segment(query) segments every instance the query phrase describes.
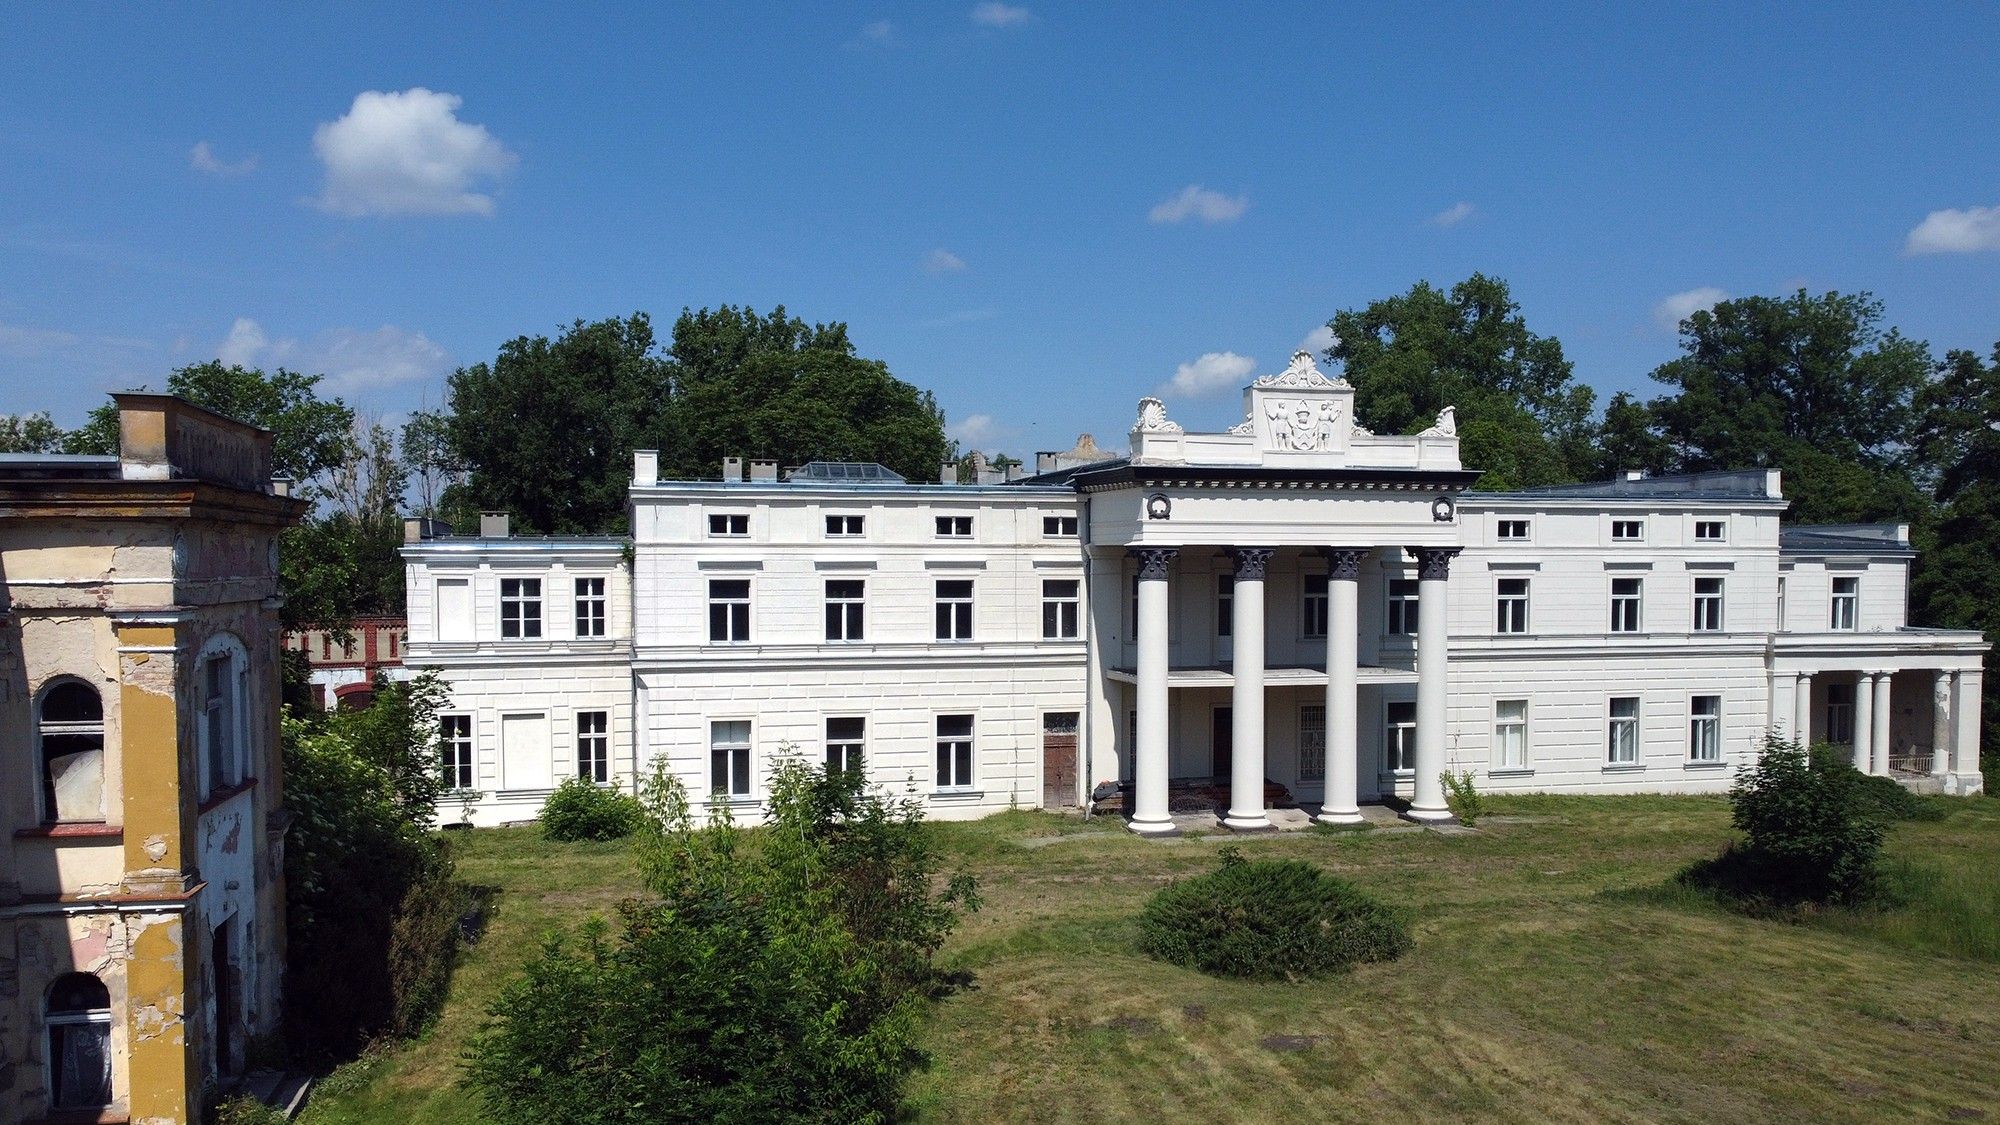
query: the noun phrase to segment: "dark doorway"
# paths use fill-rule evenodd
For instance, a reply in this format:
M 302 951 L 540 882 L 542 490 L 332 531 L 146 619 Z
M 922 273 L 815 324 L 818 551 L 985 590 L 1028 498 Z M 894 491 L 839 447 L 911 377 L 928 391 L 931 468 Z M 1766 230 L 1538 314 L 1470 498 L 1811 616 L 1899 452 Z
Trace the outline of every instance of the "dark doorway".
M 1211 777 L 1225 779 L 1231 776 L 1233 756 L 1233 708 L 1228 706 L 1214 707 L 1212 722 L 1212 754 Z
M 1077 771 L 1079 715 L 1073 712 L 1044 714 L 1043 770 L 1044 786 L 1043 807 L 1051 809 L 1075 806 L 1078 800 Z
M 211 971 L 214 1006 L 213 1019 L 216 1068 L 218 1076 L 228 1076 L 234 1073 L 233 1054 L 236 1002 L 230 962 L 229 922 L 225 922 L 214 929 L 211 944 Z

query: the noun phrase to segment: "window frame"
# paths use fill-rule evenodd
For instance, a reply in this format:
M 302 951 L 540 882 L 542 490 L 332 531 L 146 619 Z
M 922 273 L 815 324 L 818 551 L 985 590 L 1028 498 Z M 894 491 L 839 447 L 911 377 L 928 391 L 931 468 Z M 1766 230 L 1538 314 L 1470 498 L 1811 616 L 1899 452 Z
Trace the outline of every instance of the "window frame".
M 749 513 L 720 511 L 706 513 L 707 538 L 716 539 L 740 539 L 749 537 Z
M 1384 772 L 1397 776 L 1415 776 L 1415 737 L 1417 721 L 1415 700 L 1389 700 L 1383 702 L 1383 752 L 1382 763 Z M 1397 719 L 1397 714 L 1407 707 L 1407 719 Z
M 829 775 L 836 770 L 866 770 L 868 721 L 866 716 L 824 716 L 822 724 L 824 764 Z M 837 737 L 834 728 L 835 723 L 859 723 L 858 733 Z M 836 753 L 841 763 L 836 765 Z
M 1328 635 L 1330 612 L 1329 576 L 1324 574 L 1307 574 L 1302 576 L 1301 589 L 1301 636 L 1306 639 L 1324 639 Z
M 608 635 L 608 582 L 603 576 L 580 576 L 573 579 L 574 611 L 573 631 L 577 639 L 599 639 Z
M 1531 590 L 1531 580 L 1525 577 L 1501 575 L 1495 579 L 1495 632 L 1499 635 L 1524 635 L 1528 633 Z M 1518 584 L 1518 590 L 1509 590 L 1510 584 Z
M 976 586 L 974 579 L 940 578 L 934 580 L 934 640 L 941 643 L 964 643 L 973 640 L 975 620 Z M 962 585 L 965 589 L 962 597 L 955 590 L 948 596 L 946 589 L 947 585 L 955 588 Z
M 824 513 L 824 536 L 829 539 L 858 539 L 865 538 L 866 530 L 866 522 L 864 514 L 846 513 Z
M 447 792 L 458 793 L 473 791 L 476 787 L 476 747 L 474 714 L 467 712 L 453 712 L 439 714 L 439 757 L 441 781 Z M 452 725 L 463 721 L 463 735 L 462 740 L 455 734 Z M 463 753 L 463 761 L 454 761 L 459 752 Z M 457 783 L 462 776 L 463 784 Z
M 1718 519 L 1696 519 L 1693 525 L 1693 540 L 1698 543 L 1727 543 L 1727 521 Z M 1712 534 L 1704 534 L 1705 529 L 1712 529 Z
M 935 790 L 939 792 L 967 792 L 976 788 L 976 744 L 977 718 L 975 713 L 940 713 L 935 716 L 934 729 L 935 769 L 934 774 Z M 965 729 L 963 735 L 945 731 L 946 722 L 964 721 Z
M 1298 719 L 1298 778 L 1301 783 L 1315 782 L 1323 784 L 1325 780 L 1327 725 L 1325 703 L 1306 703 L 1299 706 Z M 1316 724 L 1317 744 L 1311 737 Z
M 1644 631 L 1644 578 L 1639 576 L 1615 575 L 1611 578 L 1609 607 L 1610 611 L 1609 632 L 1616 634 L 1625 633 L 1639 633 Z M 1621 593 L 1619 588 L 1622 583 L 1630 583 L 1633 589 L 1628 593 Z
M 1844 632 L 1858 631 L 1859 607 L 1859 575 L 1830 575 L 1829 598 L 1829 631 Z M 1848 584 L 1848 589 L 1842 590 L 1842 583 Z
M 1833 682 L 1825 686 L 1822 718 L 1824 722 L 1825 741 L 1832 745 L 1852 746 L 1855 737 L 1856 701 L 1859 689 L 1858 684 Z
M 866 640 L 866 580 L 858 578 L 827 578 L 823 584 L 823 594 L 825 637 L 826 643 L 858 643 Z
M 575 768 L 576 776 L 597 785 L 609 785 L 612 777 L 611 763 L 610 712 L 601 708 L 574 712 Z M 595 730 L 586 730 L 586 719 L 594 719 Z M 589 761 L 596 767 L 586 774 L 587 749 Z
M 1217 576 L 1216 595 L 1216 637 L 1233 640 L 1233 621 L 1235 576 L 1231 574 L 1222 574 Z
M 1643 708 L 1641 696 L 1617 696 L 1607 698 L 1606 721 L 1606 747 L 1604 761 L 1606 768 L 1633 768 L 1642 765 L 1640 737 L 1640 725 Z M 1620 704 L 1630 704 L 1631 714 L 1621 716 L 1618 712 Z M 1619 754 L 1621 748 L 1629 753 L 1629 758 L 1620 759 Z
M 76 971 L 58 975 L 45 990 L 41 1007 L 43 1038 L 46 1048 L 43 1063 L 48 1102 L 51 1110 L 65 1117 L 75 1111 L 106 1108 L 117 1102 L 117 1067 L 113 1046 L 114 1006 L 108 986 L 100 976 L 94 973 Z M 60 1095 L 61 1040 L 71 1033 L 73 1029 L 89 1029 L 97 1035 L 105 1069 L 102 1101 L 63 1100 Z M 105 998 L 105 1007 L 58 1010 L 52 1007 L 55 989 L 68 977 L 85 977 L 94 982 Z
M 1691 632 L 1726 632 L 1725 603 L 1726 584 L 1723 577 L 1711 575 L 1696 575 L 1693 580 L 1693 592 Z M 1704 593 L 1704 583 L 1714 583 L 1714 590 Z
M 974 538 L 973 516 L 969 515 L 934 515 L 935 538 L 957 540 Z
M 541 577 L 501 577 L 498 581 L 498 609 L 501 640 L 543 639 L 544 635 L 543 581 Z
M 755 721 L 747 717 L 729 718 L 711 717 L 708 722 L 709 781 L 708 800 L 712 803 L 753 802 L 756 798 Z M 720 742 L 718 738 L 718 727 L 740 725 L 744 733 L 741 741 Z M 730 754 L 723 772 L 727 777 L 730 788 L 718 790 L 716 786 L 718 754 Z M 742 788 L 735 788 L 739 781 Z
M 1043 578 L 1042 583 L 1042 639 L 1047 640 L 1074 640 L 1080 637 L 1081 609 L 1081 580 L 1074 578 Z M 1068 586 L 1067 594 L 1050 588 Z
M 103 692 L 100 687 L 79 676 L 65 674 L 52 677 L 44 683 L 34 698 L 32 718 L 38 778 L 37 791 L 41 825 L 105 822 L 107 816 L 107 724 Z M 60 816 L 55 793 L 55 779 L 50 767 L 48 741 L 51 737 L 65 739 L 95 739 L 95 751 L 98 755 L 97 812 L 91 817 L 65 818 Z M 97 718 L 93 720 L 51 722 L 45 715 L 50 696 L 71 683 L 89 692 L 96 702 Z M 61 756 L 68 758 L 92 752 L 86 744 L 84 749 L 70 751 Z
M 1689 709 L 1689 735 L 1686 758 L 1690 764 L 1713 765 L 1722 763 L 1722 695 L 1714 693 L 1690 696 Z M 1701 708 L 1705 701 L 1712 704 L 1713 710 L 1704 712 Z
M 754 591 L 752 580 L 748 578 L 730 578 L 712 577 L 707 580 L 708 640 L 709 645 L 736 645 L 750 643 L 752 622 L 751 609 Z M 740 597 L 718 593 L 718 586 L 740 584 L 743 592 Z M 718 608 L 723 610 L 723 616 L 717 617 Z
M 1524 518 L 1502 518 L 1496 520 L 1496 542 L 1518 543 L 1528 542 L 1531 537 L 1531 521 Z
M 1645 520 L 1641 518 L 1612 518 L 1610 537 L 1614 543 L 1641 543 L 1645 541 Z M 1631 529 L 1631 534 L 1623 534 L 1624 529 Z
M 1046 539 L 1076 539 L 1080 537 L 1080 518 L 1075 515 L 1065 515 L 1059 514 L 1043 514 L 1043 524 L 1042 537 Z M 1056 530 L 1051 530 L 1052 524 Z
M 1392 578 L 1385 581 L 1386 603 L 1384 634 L 1390 636 L 1415 636 L 1418 631 L 1418 618 L 1421 602 L 1421 584 L 1418 578 Z
M 1493 751 L 1491 768 L 1497 770 L 1529 770 L 1528 742 L 1530 713 L 1530 701 L 1526 698 L 1496 699 L 1493 704 Z M 1517 740 L 1518 760 L 1508 761 L 1508 736 Z M 1503 709 L 1511 705 L 1519 705 L 1519 716 L 1503 716 Z

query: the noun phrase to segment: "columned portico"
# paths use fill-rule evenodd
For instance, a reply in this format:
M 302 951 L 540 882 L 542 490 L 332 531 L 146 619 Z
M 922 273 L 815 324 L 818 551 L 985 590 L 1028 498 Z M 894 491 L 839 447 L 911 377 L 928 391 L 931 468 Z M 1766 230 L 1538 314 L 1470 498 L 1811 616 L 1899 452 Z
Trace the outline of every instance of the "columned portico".
M 1851 749 L 1851 762 L 1856 770 L 1867 774 L 1872 762 L 1872 741 L 1874 726 L 1873 718 L 1874 706 L 1873 673 L 1863 672 L 1857 676 L 1854 698 L 1854 716 Z
M 1265 811 L 1265 571 L 1276 550 L 1269 548 L 1236 548 L 1228 551 L 1235 563 L 1234 576 L 1231 798 L 1224 826 L 1236 831 L 1270 831 L 1274 829 Z
M 1328 601 L 1325 787 L 1320 822 L 1332 825 L 1358 824 L 1363 821 L 1358 804 L 1357 606 L 1360 564 L 1369 551 L 1364 548 L 1321 548 L 1328 565 Z
M 1891 775 L 1891 720 L 1893 712 L 1892 698 L 1893 674 L 1886 671 L 1876 673 L 1874 683 L 1873 730 L 1871 734 L 1872 768 L 1869 772 L 1886 777 Z
M 1416 654 L 1417 694 L 1413 796 L 1406 817 L 1421 822 L 1451 820 L 1441 776 L 1445 768 L 1445 728 L 1447 717 L 1447 650 L 1448 581 L 1451 559 L 1461 552 L 1459 547 L 1411 547 L 1409 552 L 1417 559 L 1419 587 L 1418 634 Z
M 1133 548 L 1130 553 L 1138 561 L 1136 664 L 1135 770 L 1132 830 L 1145 834 L 1165 835 L 1177 832 L 1169 812 L 1169 631 L 1170 627 L 1169 574 L 1179 550 L 1165 547 Z
M 1932 776 L 1941 778 L 1951 772 L 1951 748 L 1954 738 L 1952 722 L 1952 672 L 1939 670 L 1934 673 L 1932 704 Z

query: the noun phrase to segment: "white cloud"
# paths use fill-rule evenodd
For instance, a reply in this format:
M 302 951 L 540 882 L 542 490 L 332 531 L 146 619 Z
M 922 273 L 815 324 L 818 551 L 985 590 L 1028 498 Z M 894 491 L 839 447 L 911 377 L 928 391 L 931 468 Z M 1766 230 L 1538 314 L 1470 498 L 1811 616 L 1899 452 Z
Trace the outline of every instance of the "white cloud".
M 1460 224 L 1475 213 L 1476 209 L 1470 202 L 1460 201 L 1450 207 L 1431 216 L 1428 222 L 1432 225 L 1447 228 Z
M 1677 332 L 1681 322 L 1698 311 L 1709 309 L 1718 303 L 1729 299 L 1730 294 L 1719 288 L 1708 285 L 1673 294 L 1660 301 L 1653 310 L 1656 322 L 1669 332 Z
M 1325 351 L 1336 343 L 1337 339 L 1330 325 L 1322 324 L 1311 330 L 1298 345 L 1298 349 L 1312 353 L 1316 359 L 1321 357 Z
M 1012 431 L 998 423 L 991 415 L 983 413 L 973 413 L 946 428 L 947 436 L 969 450 L 988 446 L 1010 435 Z
M 494 197 L 473 189 L 511 169 L 519 160 L 483 127 L 456 119 L 462 98 L 419 87 L 400 92 L 367 91 L 357 95 L 347 115 L 317 127 L 313 140 L 314 151 L 325 167 L 327 184 L 314 204 L 327 212 L 344 216 L 494 214 Z
M 1967 253 L 2000 249 L 2000 206 L 1937 210 L 1932 212 L 1907 235 L 1905 250 L 1906 255 L 1942 253 Z
M 1178 365 L 1175 376 L 1160 388 L 1160 394 L 1190 397 L 1201 397 L 1233 389 L 1239 389 L 1255 368 L 1255 359 L 1226 351 L 1205 353 L 1194 361 Z
M 1149 218 L 1150 222 L 1173 224 L 1196 218 L 1205 223 L 1211 224 L 1234 221 L 1244 214 L 1249 204 L 1247 196 L 1230 196 L 1206 188 L 1198 184 L 1192 184 L 1150 209 Z
M 1035 17 L 1032 12 L 1023 7 L 1012 6 L 995 0 L 988 0 L 977 5 L 969 12 L 972 21 L 986 27 L 1003 28 L 1018 26 L 1032 22 Z
M 453 366 L 447 352 L 423 334 L 388 325 L 372 330 L 334 328 L 307 339 L 271 338 L 256 320 L 238 317 L 215 356 L 225 364 L 267 368 L 280 366 L 305 373 L 326 375 L 327 388 L 335 393 L 348 393 L 441 377 Z
M 228 177 L 246 174 L 254 170 L 259 162 L 255 153 L 235 162 L 224 161 L 216 155 L 210 142 L 204 140 L 193 146 L 188 155 L 190 166 L 199 171 L 209 174 Z
M 923 261 L 924 269 L 928 272 L 936 273 L 957 272 L 966 269 L 966 262 L 955 254 L 941 247 L 930 252 Z

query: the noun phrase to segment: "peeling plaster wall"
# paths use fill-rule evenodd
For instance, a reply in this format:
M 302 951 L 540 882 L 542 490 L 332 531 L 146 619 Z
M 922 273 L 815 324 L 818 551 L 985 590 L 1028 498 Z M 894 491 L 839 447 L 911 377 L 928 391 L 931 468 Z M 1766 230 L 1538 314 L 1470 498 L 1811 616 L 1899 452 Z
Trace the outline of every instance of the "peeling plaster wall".
M 47 1041 L 41 1031 L 44 1002 L 49 988 L 59 976 L 72 972 L 94 973 L 104 982 L 115 1012 L 124 1010 L 128 994 L 128 963 L 134 932 L 133 919 L 115 912 L 62 915 L 46 915 L 0 920 L 0 1121 L 22 1121 L 44 1113 L 48 1096 Z M 115 1019 L 110 1029 L 113 1064 L 114 1112 L 128 1105 L 130 1032 L 124 1021 Z

